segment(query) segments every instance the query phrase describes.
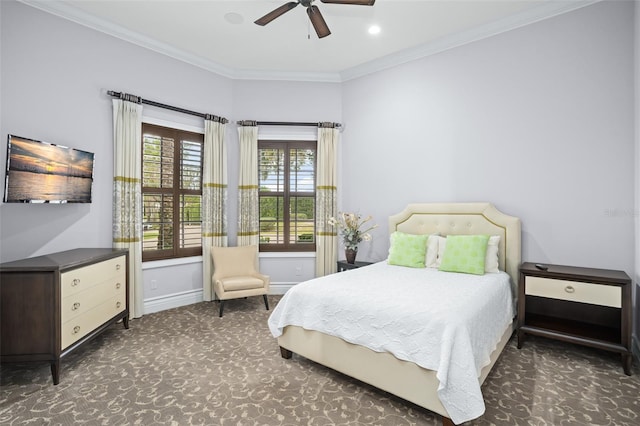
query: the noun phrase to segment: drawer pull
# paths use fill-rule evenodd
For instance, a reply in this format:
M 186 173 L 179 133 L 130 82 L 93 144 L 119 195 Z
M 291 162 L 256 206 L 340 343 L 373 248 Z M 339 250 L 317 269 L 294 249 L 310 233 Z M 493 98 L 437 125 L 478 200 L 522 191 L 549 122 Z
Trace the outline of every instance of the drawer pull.
M 564 290 L 565 290 L 565 292 L 569 293 L 573 293 L 575 292 L 575 288 L 573 286 L 569 285 L 567 285 Z
M 118 310 L 121 306 L 122 305 L 120 301 L 119 300 L 116 304 L 116 308 L 118 308 Z
M 121 285 L 121 283 L 117 282 L 119 283 L 116 283 L 115 287 L 117 288 L 115 289 L 120 289 Z
M 116 265 L 116 270 L 120 270 L 121 269 L 121 265 L 119 264 Z
M 76 286 L 80 283 L 80 279 L 76 278 L 75 280 L 74 278 L 71 285 L 74 287 Z
M 72 335 L 77 334 L 80 332 L 80 326 L 76 326 L 73 328 Z
M 80 304 L 79 302 L 75 302 L 72 307 L 72 311 L 75 311 L 79 309 L 80 308 Z

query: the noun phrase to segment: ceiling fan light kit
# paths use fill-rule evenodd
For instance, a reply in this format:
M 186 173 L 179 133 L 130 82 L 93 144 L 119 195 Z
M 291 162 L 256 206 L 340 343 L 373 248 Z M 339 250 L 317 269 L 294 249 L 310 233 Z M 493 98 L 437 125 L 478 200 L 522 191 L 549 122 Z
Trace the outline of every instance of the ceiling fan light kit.
M 263 26 L 267 24 L 300 4 L 307 8 L 307 14 L 319 38 L 325 37 L 331 34 L 331 33 L 318 7 L 313 4 L 315 0 L 300 0 L 288 2 L 268 13 L 254 22 L 255 24 Z M 319 0 L 323 3 L 336 4 L 372 6 L 373 6 L 376 0 Z

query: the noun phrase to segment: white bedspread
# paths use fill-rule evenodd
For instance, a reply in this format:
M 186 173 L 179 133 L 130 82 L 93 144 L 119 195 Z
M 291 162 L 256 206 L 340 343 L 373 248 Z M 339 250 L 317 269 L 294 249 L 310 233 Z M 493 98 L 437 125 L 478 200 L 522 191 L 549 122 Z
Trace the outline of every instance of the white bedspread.
M 440 383 L 438 394 L 452 421 L 457 424 L 482 416 L 485 408 L 478 377 L 482 368 L 490 362 L 490 354 L 496 347 L 505 329 L 514 316 L 514 306 L 509 276 L 502 272 L 479 276 L 389 265 L 384 261 L 370 266 L 330 275 L 301 283 L 290 289 L 281 300 L 271 315 L 268 322 L 271 333 L 278 338 L 286 325 L 294 325 L 332 335 L 354 344 L 362 345 L 379 352 L 390 352 L 397 358 L 415 363 L 427 369 L 435 370 Z

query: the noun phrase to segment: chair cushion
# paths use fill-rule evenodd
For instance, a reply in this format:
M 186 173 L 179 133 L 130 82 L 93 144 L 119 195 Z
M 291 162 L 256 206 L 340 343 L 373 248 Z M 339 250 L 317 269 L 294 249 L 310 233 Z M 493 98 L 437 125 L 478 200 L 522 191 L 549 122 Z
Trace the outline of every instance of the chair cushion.
M 258 278 L 251 276 L 239 276 L 237 277 L 233 277 L 221 279 L 219 280 L 221 283 L 225 291 L 235 291 L 252 289 L 261 288 L 265 285 L 264 281 Z

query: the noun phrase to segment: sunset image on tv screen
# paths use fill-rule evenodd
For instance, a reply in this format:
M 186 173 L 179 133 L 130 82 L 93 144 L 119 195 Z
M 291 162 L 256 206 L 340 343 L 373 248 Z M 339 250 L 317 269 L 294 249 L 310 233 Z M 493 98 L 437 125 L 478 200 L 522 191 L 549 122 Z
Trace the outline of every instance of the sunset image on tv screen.
M 91 194 L 94 154 L 84 151 L 10 135 L 9 139 L 8 162 L 5 186 L 5 202 L 41 202 L 46 203 L 91 202 Z

